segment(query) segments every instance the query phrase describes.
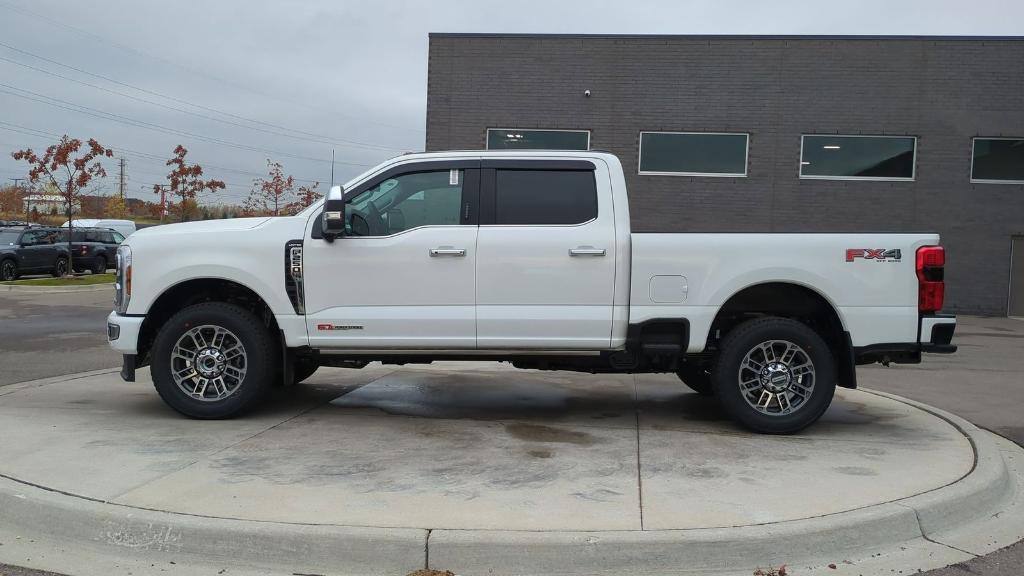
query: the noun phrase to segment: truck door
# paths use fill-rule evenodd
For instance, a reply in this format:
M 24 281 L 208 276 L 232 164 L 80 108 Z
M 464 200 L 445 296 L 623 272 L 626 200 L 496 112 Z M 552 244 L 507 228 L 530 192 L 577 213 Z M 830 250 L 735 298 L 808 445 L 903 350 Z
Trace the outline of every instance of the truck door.
M 306 317 L 310 345 L 323 348 L 452 349 L 473 349 L 476 344 L 475 307 L 475 282 L 479 161 L 474 160 L 409 163 L 389 170 L 346 192 L 346 234 L 330 243 L 316 237 L 320 217 L 314 217 L 303 249 Z
M 615 231 L 609 178 L 590 161 L 521 160 L 517 161 L 483 160 L 481 176 L 481 223 L 477 247 L 477 341 L 479 349 L 502 348 L 594 349 L 609 347 L 611 330 L 615 272 Z

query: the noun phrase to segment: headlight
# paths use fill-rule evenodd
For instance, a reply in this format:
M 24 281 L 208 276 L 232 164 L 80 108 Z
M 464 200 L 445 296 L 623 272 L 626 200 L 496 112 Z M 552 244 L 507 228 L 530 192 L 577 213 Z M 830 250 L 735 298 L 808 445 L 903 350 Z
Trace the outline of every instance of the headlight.
M 122 314 L 126 312 L 131 298 L 132 282 L 132 254 L 129 245 L 121 244 L 118 249 L 116 255 L 115 307 L 115 309 L 118 313 Z

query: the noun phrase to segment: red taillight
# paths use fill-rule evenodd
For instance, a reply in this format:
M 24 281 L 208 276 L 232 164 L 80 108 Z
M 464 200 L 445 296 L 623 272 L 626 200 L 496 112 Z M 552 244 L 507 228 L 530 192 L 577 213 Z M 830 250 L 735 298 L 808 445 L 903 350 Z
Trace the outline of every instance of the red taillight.
M 80 254 L 84 256 L 85 255 L 87 254 L 87 247 L 83 245 L 83 246 L 80 247 Z
M 942 309 L 944 298 L 944 273 L 945 255 L 944 248 L 940 246 L 925 246 L 918 249 L 916 255 L 916 271 L 919 282 L 919 311 L 923 313 L 930 313 L 937 312 Z

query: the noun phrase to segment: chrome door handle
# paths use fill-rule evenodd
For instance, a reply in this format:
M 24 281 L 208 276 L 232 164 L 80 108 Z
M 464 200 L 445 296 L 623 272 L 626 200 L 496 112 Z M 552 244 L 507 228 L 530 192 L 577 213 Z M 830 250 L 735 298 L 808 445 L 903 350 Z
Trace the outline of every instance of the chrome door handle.
M 582 246 L 577 248 L 568 250 L 571 257 L 584 256 L 589 256 L 596 257 L 605 256 L 607 250 L 603 249 L 598 249 L 587 246 Z
M 463 257 L 467 254 L 465 249 L 459 249 L 444 247 L 439 247 L 441 248 L 430 249 L 428 254 L 432 257 L 444 256 Z

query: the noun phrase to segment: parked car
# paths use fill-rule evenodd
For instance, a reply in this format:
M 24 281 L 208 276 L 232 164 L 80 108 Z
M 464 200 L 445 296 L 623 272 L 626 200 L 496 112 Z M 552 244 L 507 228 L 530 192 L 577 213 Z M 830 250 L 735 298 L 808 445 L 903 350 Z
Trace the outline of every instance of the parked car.
M 61 230 L 57 228 L 43 227 L 29 227 L 25 228 L 0 228 L 0 280 L 8 281 L 17 279 L 21 274 L 48 273 L 56 277 L 64 276 L 67 272 L 69 259 L 67 246 L 59 244 Z
M 626 183 L 620 161 L 608 152 L 502 151 L 410 153 L 373 168 L 293 217 L 221 220 L 167 225 L 136 232 L 119 247 L 114 311 L 108 318 L 108 340 L 123 356 L 122 378 L 131 381 L 137 367 L 148 364 L 157 393 L 175 410 L 194 418 L 230 418 L 254 406 L 273 383 L 302 381 L 321 365 L 360 368 L 373 361 L 398 364 L 447 360 L 506 361 L 519 368 L 606 373 L 675 373 L 690 389 L 713 396 L 734 420 L 761 433 L 793 433 L 815 422 L 827 410 L 837 386 L 856 388 L 856 365 L 871 363 L 920 363 L 923 353 L 952 353 L 956 316 L 943 314 L 945 253 L 937 234 L 642 233 L 631 231 Z
M 84 228 L 103 228 L 115 230 L 125 237 L 129 236 L 137 230 L 136 225 L 134 221 L 117 219 L 72 219 L 73 228 L 83 227 Z M 69 227 L 66 221 L 61 227 L 65 228 Z
M 80 228 L 76 226 L 72 229 L 71 250 L 73 267 L 76 272 L 88 270 L 96 274 L 102 273 L 115 265 L 117 248 L 125 238 L 121 233 L 115 230 L 103 228 Z M 67 230 L 62 230 L 61 242 L 67 243 Z

